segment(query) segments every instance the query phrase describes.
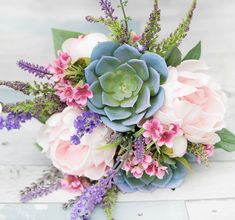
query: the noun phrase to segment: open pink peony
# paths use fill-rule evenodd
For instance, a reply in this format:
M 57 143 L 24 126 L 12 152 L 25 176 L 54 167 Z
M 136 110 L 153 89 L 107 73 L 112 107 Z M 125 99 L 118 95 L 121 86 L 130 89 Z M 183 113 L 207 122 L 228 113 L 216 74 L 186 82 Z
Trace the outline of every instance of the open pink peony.
M 98 43 L 107 41 L 108 39 L 104 34 L 98 33 L 90 33 L 92 34 L 82 35 L 77 38 L 70 38 L 65 41 L 62 46 L 62 50 L 70 55 L 73 63 L 77 61 L 78 59 L 83 58 L 89 58 L 94 48 Z
M 169 69 L 169 77 L 164 87 L 166 94 L 165 104 L 156 115 L 163 123 L 172 123 L 176 122 L 180 124 L 185 137 L 190 141 L 194 143 L 200 143 L 213 145 L 221 140 L 215 132 L 221 130 L 224 126 L 225 104 L 225 97 L 219 86 L 206 73 L 208 69 L 204 62 L 196 60 L 189 60 L 181 63 L 177 68 L 171 67 Z
M 117 148 L 113 148 L 108 150 L 97 150 L 98 147 L 106 144 L 107 140 L 106 139 L 108 134 L 110 134 L 110 130 L 103 125 L 100 126 L 95 129 L 92 134 L 86 134 L 82 137 L 80 145 L 72 145 L 70 141 L 71 136 L 74 134 L 75 130 L 73 124 L 74 120 L 83 112 L 76 108 L 68 107 L 61 113 L 54 114 L 47 122 L 45 126 L 43 126 L 39 135 L 37 142 L 43 148 L 43 152 L 47 154 L 52 161 L 54 166 L 66 174 L 74 175 L 83 176 L 87 177 L 93 180 L 97 180 L 104 176 L 107 168 L 112 167 L 113 163 L 113 159 L 116 149 Z

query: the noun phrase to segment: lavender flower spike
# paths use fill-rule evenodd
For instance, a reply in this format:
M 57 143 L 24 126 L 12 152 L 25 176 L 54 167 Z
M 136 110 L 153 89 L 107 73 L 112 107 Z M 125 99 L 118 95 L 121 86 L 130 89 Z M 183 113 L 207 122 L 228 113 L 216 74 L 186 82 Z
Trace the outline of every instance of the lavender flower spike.
M 96 205 L 101 203 L 108 189 L 111 189 L 116 173 L 116 170 L 110 169 L 107 173 L 107 177 L 105 177 L 101 178 L 97 184 L 91 186 L 86 188 L 83 193 L 80 197 L 78 201 L 76 202 L 72 208 L 71 219 L 72 220 L 78 220 L 78 216 L 79 217 L 83 220 L 89 220 L 90 216 L 94 209 Z
M 83 112 L 81 116 L 78 116 L 74 122 L 74 126 L 76 130 L 76 134 L 71 137 L 71 143 L 75 145 L 79 145 L 80 143 L 80 139 L 87 133 L 91 134 L 95 128 L 99 126 L 102 122 L 99 115 L 95 113 L 89 111 L 87 112 Z
M 45 67 L 37 65 L 38 64 L 32 64 L 28 62 L 21 60 L 17 62 L 17 64 L 21 69 L 30 73 L 37 77 L 42 78 L 47 77 L 47 79 L 50 79 L 52 76 L 53 75 L 49 72 L 48 71 Z
M 1 129 L 6 128 L 8 131 L 16 129 L 20 129 L 22 123 L 24 123 L 32 118 L 32 117 L 30 113 L 15 113 L 11 112 L 4 118 L 5 117 L 0 117 L 0 130 L 3 130 Z
M 114 10 L 112 6 L 110 1 L 108 0 L 100 0 L 100 2 L 101 10 L 104 11 L 106 19 L 107 18 L 109 18 L 113 20 L 117 20 L 117 17 L 115 16 L 113 16 Z
M 144 156 L 146 145 L 145 140 L 143 136 L 141 136 L 137 138 L 133 144 L 133 146 L 135 150 L 134 152 L 137 160 L 140 162 L 142 162 L 144 158 Z
M 59 182 L 55 182 L 50 184 L 46 186 L 35 187 L 33 190 L 29 190 L 29 192 L 24 193 L 26 194 L 21 195 L 21 202 L 25 203 L 37 198 L 48 195 L 49 194 L 53 192 L 54 191 L 58 190 L 61 186 L 60 182 L 58 181 Z

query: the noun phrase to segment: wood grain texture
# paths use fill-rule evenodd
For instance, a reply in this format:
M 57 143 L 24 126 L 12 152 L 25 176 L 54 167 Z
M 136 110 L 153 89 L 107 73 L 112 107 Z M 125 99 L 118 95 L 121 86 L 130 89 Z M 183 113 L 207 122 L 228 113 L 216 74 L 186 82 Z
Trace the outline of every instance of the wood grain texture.
M 193 171 L 187 176 L 183 185 L 174 191 L 167 189 L 159 189 L 152 193 L 144 193 L 120 194 L 117 200 L 121 202 L 148 201 L 177 200 L 189 200 L 212 199 L 218 199 L 235 198 L 235 190 L 234 186 L 235 172 L 234 173 L 235 165 L 235 161 L 233 162 L 211 162 L 210 167 L 206 168 L 198 165 L 193 165 Z M 47 168 L 44 166 L 0 166 L 0 185 L 2 186 L 0 189 L 0 203 L 19 202 L 18 192 L 26 186 L 30 185 L 34 181 L 42 175 L 42 171 Z M 69 199 L 73 198 L 75 195 L 62 190 L 60 190 L 48 196 L 32 201 L 37 203 L 44 202 L 52 203 L 61 202 L 65 202 Z
M 151 220 L 156 217 L 163 220 L 188 220 L 187 211 L 186 213 L 184 202 L 176 201 L 169 202 L 149 202 L 145 203 L 141 202 L 121 203 L 117 203 L 117 204 L 114 210 L 114 219 L 121 220 L 133 219 L 134 220 Z M 61 209 L 61 204 L 27 204 L 21 205 L 17 204 L 3 205 L 0 204 L 0 220 L 16 220 L 15 218 L 17 215 L 17 220 L 45 220 L 45 215 L 47 219 L 57 219 L 61 220 L 70 219 L 70 210 L 65 211 Z M 106 219 L 105 215 L 101 208 L 96 208 L 90 220 L 99 220 Z
M 210 200 L 196 201 L 192 201 L 186 202 L 186 206 L 188 210 L 190 220 L 200 220 L 204 219 L 209 220 L 233 220 L 235 217 L 235 208 L 234 210 L 235 204 L 235 199 L 228 199 L 226 200 Z

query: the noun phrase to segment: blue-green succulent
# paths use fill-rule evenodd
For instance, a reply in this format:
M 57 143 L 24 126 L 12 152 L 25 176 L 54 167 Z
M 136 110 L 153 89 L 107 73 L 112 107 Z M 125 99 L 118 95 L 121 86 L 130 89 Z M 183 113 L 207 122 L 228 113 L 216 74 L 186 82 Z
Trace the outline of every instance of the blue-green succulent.
M 172 189 L 177 188 L 182 184 L 187 173 L 187 171 L 185 167 L 181 164 L 176 162 L 176 166 L 172 166 L 168 165 L 168 172 L 164 177 L 163 179 L 160 179 L 155 176 L 150 176 L 145 173 L 142 178 L 138 179 L 137 179 L 129 173 L 127 175 L 122 169 L 119 173 L 115 180 L 115 184 L 118 186 L 119 190 L 123 192 L 124 193 L 128 193 L 138 191 L 150 191 L 150 192 L 155 190 L 158 188 L 170 188 Z
M 86 81 L 90 86 L 90 88 L 93 93 L 93 98 L 88 101 L 88 108 L 92 111 L 100 114 L 103 122 L 109 127 L 116 131 L 123 132 L 129 131 L 143 119 L 153 116 L 164 103 L 164 90 L 160 85 L 167 79 L 168 73 L 167 66 L 164 59 L 160 56 L 154 53 L 149 52 L 142 54 L 135 48 L 129 45 L 115 42 L 104 42 L 98 44 L 94 49 L 91 56 L 91 62 L 85 70 L 85 77 Z

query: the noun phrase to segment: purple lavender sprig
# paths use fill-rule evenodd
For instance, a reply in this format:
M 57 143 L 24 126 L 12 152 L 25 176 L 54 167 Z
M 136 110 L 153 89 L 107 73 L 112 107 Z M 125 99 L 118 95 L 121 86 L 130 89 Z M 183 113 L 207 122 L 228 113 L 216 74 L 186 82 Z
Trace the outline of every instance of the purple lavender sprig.
M 77 220 L 79 216 L 82 220 L 89 220 L 90 217 L 96 205 L 100 204 L 103 200 L 108 190 L 112 188 L 116 177 L 118 172 L 122 166 L 127 157 L 129 152 L 126 152 L 125 154 L 117 158 L 117 160 L 113 168 L 109 169 L 105 177 L 103 177 L 99 180 L 97 184 L 91 186 L 86 188 L 83 192 L 83 193 L 73 205 L 71 215 L 71 220 Z
M 20 198 L 23 203 L 24 201 L 24 203 L 29 201 L 40 197 L 45 196 L 60 188 L 61 186 L 60 182 L 63 177 L 63 174 L 58 169 L 53 166 L 47 171 L 43 171 L 46 172 L 37 180 L 29 186 L 24 189 L 20 191 Z
M 134 152 L 137 160 L 141 162 L 143 161 L 144 157 L 145 150 L 146 146 L 145 140 L 143 136 L 138 137 L 135 141 L 134 140 L 133 146 L 135 150 Z
M 81 144 L 80 143 L 81 138 L 86 134 L 86 133 L 91 134 L 95 128 L 99 126 L 102 122 L 99 115 L 95 113 L 89 111 L 87 112 L 83 112 L 81 116 L 78 116 L 74 122 L 74 126 L 76 130 L 76 134 L 71 137 L 71 143 L 75 145 Z
M 112 188 L 112 185 L 114 181 L 114 177 L 116 176 L 116 171 L 112 169 L 107 172 L 107 176 L 100 179 L 97 184 L 91 186 L 85 189 L 83 193 L 80 197 L 78 201 L 73 205 L 72 210 L 71 216 L 71 220 L 77 220 L 79 216 L 82 220 L 88 220 L 96 205 L 101 203 L 107 191 L 108 190 Z
M 47 77 L 45 78 L 49 79 L 53 76 L 52 75 L 44 66 L 37 65 L 39 64 L 34 64 L 27 62 L 23 60 L 21 60 L 17 62 L 17 65 L 23 70 L 28 72 L 32 74 L 36 77 L 42 78 Z
M 37 198 L 48 195 L 49 194 L 57 190 L 61 187 L 60 181 L 56 181 L 58 182 L 51 183 L 46 186 L 38 186 L 31 190 L 27 193 L 23 194 L 21 197 L 21 202 L 25 203 Z
M 5 117 L 1 116 L 0 119 L 0 130 L 4 128 L 6 128 L 8 131 L 16 129 L 20 129 L 22 123 L 24 123 L 32 118 L 31 114 L 29 113 L 15 113 L 11 112 Z
M 100 0 L 100 3 L 99 1 L 101 8 L 101 10 L 104 11 L 106 19 L 107 18 L 109 18 L 115 21 L 116 19 L 117 21 L 117 17 L 113 15 L 114 11 L 114 8 L 112 6 L 110 1 L 108 0 Z

